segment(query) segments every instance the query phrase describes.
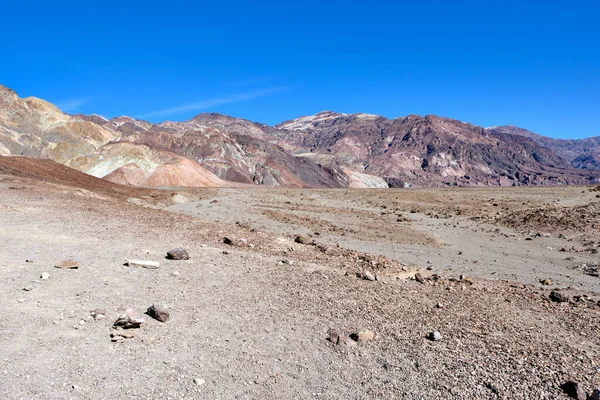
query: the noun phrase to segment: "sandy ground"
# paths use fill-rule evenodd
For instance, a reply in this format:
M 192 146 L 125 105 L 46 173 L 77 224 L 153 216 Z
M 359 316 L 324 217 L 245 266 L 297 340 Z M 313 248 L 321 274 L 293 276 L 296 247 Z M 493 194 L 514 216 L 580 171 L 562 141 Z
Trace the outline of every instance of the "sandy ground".
M 593 215 L 585 232 L 558 225 L 548 236 L 535 237 L 519 228 L 512 213 L 551 207 L 577 207 L 598 201 L 588 188 L 399 191 L 226 189 L 171 192 L 157 196 L 137 191 L 128 200 L 123 195 L 5 175 L 0 177 L 0 302 L 5 306 L 0 316 L 0 397 L 5 399 L 254 398 L 392 399 L 466 398 L 566 398 L 559 385 L 572 379 L 589 391 L 600 385 L 600 290 L 598 277 L 585 274 L 575 266 L 596 261 Z M 164 324 L 146 316 L 142 328 L 129 330 L 136 336 L 119 343 L 111 343 L 112 324 L 125 308 L 134 308 L 140 315 L 156 301 L 169 307 L 172 318 Z M 329 327 L 346 334 L 369 328 L 376 332 L 376 339 L 351 348 L 335 345 L 327 340 Z M 299 233 L 312 235 L 316 242 L 340 246 L 340 255 L 325 255 L 325 246 L 295 244 L 293 238 Z M 167 249 L 184 246 L 192 257 L 186 261 L 165 260 Z M 127 258 L 159 261 L 159 270 L 123 266 Z M 572 299 L 567 303 L 552 303 L 547 296 L 557 287 Z M 53 268 L 57 261 L 75 259 L 82 265 L 76 271 Z M 222 237 L 246 238 L 251 247 L 226 246 Z M 378 273 L 380 281 L 367 281 L 355 275 L 366 268 Z M 441 279 L 418 282 L 412 279 L 417 269 L 426 277 L 435 273 Z M 105 319 L 89 319 L 91 309 L 107 308 Z M 443 335 L 440 341 L 428 341 L 427 334 L 436 329 Z M 378 264 L 365 264 L 371 255 L 386 255 Z M 475 278 L 473 283 L 459 280 L 460 274 Z M 538 281 L 550 278 L 554 283 L 548 287 Z M 48 280 L 39 279 L 44 272 L 51 274 Z

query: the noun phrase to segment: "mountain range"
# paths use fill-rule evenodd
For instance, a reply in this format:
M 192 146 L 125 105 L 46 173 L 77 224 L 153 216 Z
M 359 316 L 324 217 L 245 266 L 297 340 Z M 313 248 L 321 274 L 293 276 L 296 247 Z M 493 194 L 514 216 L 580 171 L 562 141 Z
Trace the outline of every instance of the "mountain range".
M 67 166 L 116 183 L 138 186 L 163 187 L 197 186 L 208 187 L 255 185 L 298 187 L 361 187 L 504 186 L 594 183 L 600 178 L 600 137 L 577 140 L 560 140 L 539 135 L 518 127 L 508 126 L 485 128 L 444 117 L 414 115 L 393 119 L 371 114 L 347 114 L 328 111 L 288 121 L 272 126 L 214 113 L 204 113 L 184 122 L 153 123 L 125 116 L 109 119 L 96 115 L 69 115 L 49 102 L 33 97 L 21 98 L 12 90 L 0 85 L 0 155 L 47 158 Z

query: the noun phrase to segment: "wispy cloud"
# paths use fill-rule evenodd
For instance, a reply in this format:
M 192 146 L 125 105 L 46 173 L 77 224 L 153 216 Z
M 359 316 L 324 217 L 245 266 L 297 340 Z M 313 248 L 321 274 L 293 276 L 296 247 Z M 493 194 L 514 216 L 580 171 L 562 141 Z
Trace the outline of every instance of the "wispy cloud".
M 276 77 L 272 75 L 267 76 L 261 76 L 247 79 L 228 82 L 223 85 L 226 87 L 244 87 L 251 86 L 259 84 L 264 84 L 269 81 L 271 81 Z
M 144 119 L 180 114 L 192 111 L 199 111 L 208 109 L 227 104 L 235 103 L 268 96 L 288 89 L 285 87 L 274 87 L 270 88 L 266 88 L 222 97 L 211 98 L 183 105 L 158 110 L 137 116 L 137 118 Z
M 74 112 L 76 111 L 86 104 L 90 103 L 90 98 L 85 97 L 87 98 L 82 98 L 70 99 L 62 101 L 57 103 L 57 106 L 64 112 Z
M 223 84 L 224 87 L 249 87 L 257 85 L 261 85 L 263 86 L 267 85 L 267 82 L 272 82 L 268 84 L 272 86 L 277 84 L 273 82 L 284 82 L 294 78 L 298 75 L 298 71 L 289 71 L 283 74 L 281 73 L 264 75 L 252 76 L 245 79 L 230 81 Z

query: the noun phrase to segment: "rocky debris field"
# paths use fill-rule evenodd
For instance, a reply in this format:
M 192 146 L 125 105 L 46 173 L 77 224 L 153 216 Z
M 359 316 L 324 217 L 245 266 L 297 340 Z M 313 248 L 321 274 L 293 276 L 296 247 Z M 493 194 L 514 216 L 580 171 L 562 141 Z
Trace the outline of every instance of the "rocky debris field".
M 0 397 L 9 399 L 62 398 L 366 398 L 519 399 L 594 398 L 600 385 L 600 280 L 592 271 L 598 263 L 591 214 L 583 232 L 578 225 L 549 231 L 533 225 L 508 226 L 501 217 L 520 210 L 550 207 L 577 207 L 596 202 L 595 194 L 582 188 L 382 191 L 339 190 L 202 190 L 159 193 L 156 198 L 139 188 L 128 197 L 125 191 L 46 182 L 6 173 L 0 176 L 0 300 L 5 307 L 0 316 Z M 268 211 L 285 212 L 287 220 Z

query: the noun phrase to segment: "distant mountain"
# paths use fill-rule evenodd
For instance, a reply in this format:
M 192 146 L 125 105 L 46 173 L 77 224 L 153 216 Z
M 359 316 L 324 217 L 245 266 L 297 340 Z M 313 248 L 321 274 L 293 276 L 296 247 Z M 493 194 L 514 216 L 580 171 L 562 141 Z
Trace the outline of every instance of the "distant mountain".
M 74 163 L 78 157 L 91 153 L 104 144 L 119 137 L 118 133 L 92 122 L 62 113 L 57 107 L 50 103 L 34 97 L 21 98 L 12 90 L 0 85 L 0 155 L 20 155 L 49 158 L 67 165 Z
M 125 184 L 147 186 L 222 186 L 234 183 L 240 184 L 298 187 L 338 187 L 350 185 L 354 180 L 341 169 L 334 170 L 321 167 L 309 160 L 295 157 L 271 141 L 265 132 L 272 128 L 248 121 L 215 114 L 204 114 L 186 122 L 167 122 L 155 124 L 125 116 L 109 119 L 96 115 L 71 115 L 61 112 L 56 106 L 37 98 L 22 99 L 12 90 L 0 85 L 0 155 L 20 155 L 48 158 L 98 177 Z
M 594 151 L 595 152 L 587 152 L 579 156 L 571 161 L 571 165 L 576 168 L 584 169 L 589 170 L 600 170 L 600 154 Z
M 313 116 L 303 117 L 277 125 L 277 138 L 286 140 L 293 145 L 295 154 L 312 159 L 323 164 L 334 161 L 360 172 L 383 177 L 394 186 L 409 184 L 421 186 L 442 185 L 511 185 L 527 184 L 582 183 L 589 181 L 590 174 L 573 168 L 552 150 L 523 135 L 502 131 L 490 131 L 474 125 L 447 118 L 430 115 L 424 117 L 416 115 L 391 120 L 380 116 L 368 114 L 344 114 L 327 111 Z
M 267 126 L 218 114 L 202 114 L 186 122 L 167 122 L 151 125 L 134 119 L 118 125 L 113 119 L 104 124 L 122 133 L 120 140 L 146 146 L 150 148 L 166 150 L 197 162 L 223 180 L 247 184 L 261 184 L 271 186 L 306 187 L 341 187 L 349 180 L 337 178 L 335 173 L 319 166 L 308 160 L 296 158 L 269 140 L 271 136 L 266 135 Z
M 370 114 L 346 114 L 327 111 L 271 126 L 215 113 L 201 114 L 185 122 L 165 122 L 156 124 L 126 116 L 108 119 L 98 115 L 68 115 L 46 101 L 31 97 L 22 100 L 14 91 L 0 85 L 0 155 L 25 155 L 51 159 L 89 174 L 122 184 L 145 186 L 208 186 L 259 185 L 297 187 L 372 187 L 445 186 L 575 184 L 594 182 L 599 177 L 597 153 L 580 151 L 590 145 L 574 141 L 556 141 L 516 127 L 483 128 L 456 120 L 429 115 L 424 117 L 416 115 L 393 119 Z M 592 137 L 588 143 L 598 143 Z
M 552 150 L 567 162 L 576 168 L 591 169 L 595 170 L 600 169 L 600 165 L 594 163 L 584 162 L 583 160 L 595 157 L 594 154 L 600 154 L 600 136 L 582 139 L 556 139 L 534 133 L 525 129 L 513 126 L 488 127 L 486 130 L 493 133 L 508 133 L 523 136 L 532 139 L 537 143 Z

